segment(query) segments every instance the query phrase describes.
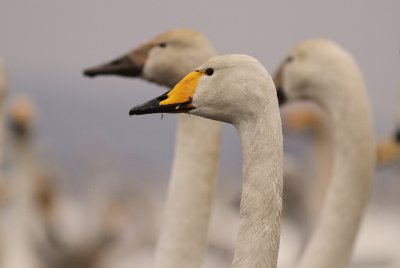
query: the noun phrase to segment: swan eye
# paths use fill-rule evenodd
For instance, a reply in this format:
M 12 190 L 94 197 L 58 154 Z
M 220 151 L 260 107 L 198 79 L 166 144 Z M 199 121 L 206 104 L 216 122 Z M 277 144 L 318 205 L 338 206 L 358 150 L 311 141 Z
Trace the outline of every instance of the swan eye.
M 285 62 L 288 63 L 289 63 L 293 61 L 293 56 L 290 56 L 286 58 Z
M 166 42 L 161 42 L 161 44 L 160 42 L 158 46 L 162 48 L 164 48 L 168 45 L 167 44 Z
M 209 76 L 210 76 L 214 73 L 214 69 L 212 68 L 208 68 L 205 70 L 205 74 Z

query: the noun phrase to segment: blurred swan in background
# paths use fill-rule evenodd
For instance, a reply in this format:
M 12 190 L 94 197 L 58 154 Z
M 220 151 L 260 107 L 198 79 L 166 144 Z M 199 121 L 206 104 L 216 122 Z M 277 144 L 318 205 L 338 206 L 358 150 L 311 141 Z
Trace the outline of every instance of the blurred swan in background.
M 41 250 L 47 246 L 46 219 L 52 208 L 51 205 L 52 200 L 51 190 L 48 184 L 47 178 L 40 176 L 32 146 L 33 126 L 34 111 L 32 105 L 27 97 L 20 97 L 15 99 L 11 105 L 8 125 L 10 132 L 7 151 L 8 153 L 6 161 L 8 166 L 7 173 L 8 182 L 7 187 L 8 194 L 6 202 L 3 206 L 2 210 L 1 229 L 1 250 L 2 254 L 1 263 L 1 267 L 30 268 L 46 267 L 41 254 Z
M 276 267 L 279 248 L 280 226 L 280 220 L 282 208 L 283 170 L 283 142 L 280 116 L 275 86 L 269 74 L 257 60 L 249 56 L 241 55 L 225 55 L 213 58 L 208 61 L 189 74 L 168 93 L 136 107 L 130 110 L 130 115 L 137 114 L 179 112 L 185 112 L 228 123 L 234 125 L 240 137 L 243 155 L 243 185 L 240 214 L 240 225 L 232 267 L 262 267 L 271 268 Z
M 188 267 L 200 267 L 204 255 L 207 238 L 208 227 L 215 188 L 221 129 L 220 123 L 195 116 L 190 117 L 179 115 L 177 128 L 175 152 L 165 208 L 165 212 L 160 237 L 157 244 L 155 259 L 155 267 L 169 268 Z M 216 51 L 204 35 L 189 29 L 177 29 L 163 33 L 133 50 L 127 55 L 103 65 L 85 70 L 84 74 L 88 76 L 107 75 L 111 74 L 132 77 L 138 77 L 171 88 L 189 72 L 210 58 L 216 55 Z
M 332 120 L 333 136 L 333 156 L 332 177 L 317 225 L 300 261 L 298 267 L 304 268 L 339 267 L 346 267 L 350 260 L 353 246 L 367 202 L 369 198 L 376 157 L 371 114 L 368 98 L 363 79 L 358 67 L 352 57 L 340 47 L 330 41 L 322 39 L 316 39 L 303 42 L 293 49 L 279 70 L 275 80 L 278 90 L 282 90 L 291 99 L 308 99 L 317 103 L 325 110 Z

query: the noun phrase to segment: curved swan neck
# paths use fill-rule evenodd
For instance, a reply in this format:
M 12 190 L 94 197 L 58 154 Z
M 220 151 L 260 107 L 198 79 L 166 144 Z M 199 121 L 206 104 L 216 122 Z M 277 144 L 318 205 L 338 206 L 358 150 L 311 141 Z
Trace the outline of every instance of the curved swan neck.
M 282 144 L 282 132 L 280 118 L 277 106 L 275 111 L 262 111 L 258 117 L 254 118 L 247 118 L 235 125 L 239 134 L 243 153 L 243 183 L 242 196 L 240 208 L 240 224 L 235 253 L 232 267 L 240 268 L 249 267 L 262 267 L 271 268 L 276 266 L 279 248 L 280 230 L 280 221 L 282 205 L 282 193 L 283 179 L 282 163 L 283 159 Z
M 370 108 L 366 90 L 361 75 L 356 67 L 352 64 L 343 68 L 343 72 L 347 74 L 336 80 L 335 84 L 323 85 L 331 97 L 319 101 L 325 108 L 332 119 L 333 125 L 333 159 L 332 180 L 321 213 L 320 218 L 313 235 L 298 266 L 302 268 L 339 268 L 348 266 L 359 225 L 369 197 L 375 161 L 375 149 Z

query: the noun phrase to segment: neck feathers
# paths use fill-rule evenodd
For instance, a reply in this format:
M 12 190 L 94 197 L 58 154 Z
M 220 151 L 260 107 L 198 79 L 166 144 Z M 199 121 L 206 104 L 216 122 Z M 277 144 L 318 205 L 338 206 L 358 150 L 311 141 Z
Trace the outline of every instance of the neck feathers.
M 349 69 L 346 76 L 333 85 L 325 86 L 326 92 L 331 95 L 329 99 L 322 103 L 332 118 L 334 132 L 333 137 L 333 160 L 332 179 L 316 230 L 301 259 L 299 267 L 304 268 L 334 268 L 346 267 L 349 261 L 359 225 L 369 197 L 375 161 L 375 148 L 372 125 L 371 113 L 365 87 L 358 70 Z
M 241 203 L 240 208 L 240 224 L 239 231 L 234 259 L 232 267 L 276 267 L 279 248 L 280 228 L 280 221 L 282 205 L 282 193 L 283 177 L 282 164 L 283 160 L 282 143 L 282 134 L 280 118 L 277 106 L 275 112 L 263 112 L 256 118 L 251 118 L 254 120 L 246 120 L 236 125 L 241 141 L 243 156 L 243 186 Z

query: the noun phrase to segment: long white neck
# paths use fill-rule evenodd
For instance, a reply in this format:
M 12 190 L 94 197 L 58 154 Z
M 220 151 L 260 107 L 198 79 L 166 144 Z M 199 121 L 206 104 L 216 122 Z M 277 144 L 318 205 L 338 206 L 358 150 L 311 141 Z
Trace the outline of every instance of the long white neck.
M 325 115 L 320 114 L 315 120 L 313 128 L 315 136 L 315 156 L 313 160 L 315 163 L 314 167 L 314 172 L 310 187 L 311 188 L 306 198 L 306 209 L 307 214 L 306 225 L 303 231 L 306 233 L 302 236 L 306 239 L 302 240 L 304 246 L 309 241 L 309 237 L 317 222 L 321 209 L 324 200 L 332 178 L 331 174 L 332 166 L 332 136 L 331 132 L 332 130 L 331 125 L 327 123 L 328 119 Z
M 42 225 L 41 219 L 36 206 L 37 201 L 35 197 L 36 183 L 35 178 L 34 159 L 30 141 L 25 137 L 18 137 L 14 135 L 11 142 L 12 143 L 13 155 L 12 160 L 13 168 L 12 177 L 13 175 L 12 194 L 10 199 L 12 209 L 8 210 L 5 219 L 2 237 L 4 245 L 4 254 L 1 267 L 32 268 L 36 268 L 43 267 L 42 262 L 37 254 L 39 239 L 43 239 L 45 234 Z
M 208 228 L 215 189 L 219 154 L 221 130 L 221 123 L 192 115 L 178 115 L 175 151 L 166 202 L 162 227 L 156 250 L 154 268 L 201 268 L 207 243 Z M 176 77 L 176 83 L 187 73 L 183 73 L 181 77 Z M 206 54 L 204 61 L 213 56 Z M 194 68 L 203 61 L 192 66 Z
M 363 213 L 368 202 L 375 163 L 375 149 L 370 108 L 364 84 L 358 70 L 343 68 L 343 79 L 336 79 L 330 86 L 330 97 L 320 101 L 332 118 L 333 126 L 333 159 L 332 180 L 321 213 L 320 218 L 313 235 L 300 261 L 298 268 L 337 268 L 346 267 L 350 260 L 353 246 Z
M 279 248 L 280 230 L 280 223 L 282 204 L 283 170 L 282 133 L 279 111 L 260 111 L 259 117 L 251 119 L 248 118 L 235 125 L 239 134 L 242 148 L 243 158 L 243 182 L 242 195 L 240 207 L 240 224 L 235 253 L 232 267 L 239 268 L 247 268 L 258 267 L 269 268 L 276 267 Z

